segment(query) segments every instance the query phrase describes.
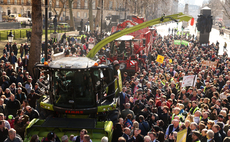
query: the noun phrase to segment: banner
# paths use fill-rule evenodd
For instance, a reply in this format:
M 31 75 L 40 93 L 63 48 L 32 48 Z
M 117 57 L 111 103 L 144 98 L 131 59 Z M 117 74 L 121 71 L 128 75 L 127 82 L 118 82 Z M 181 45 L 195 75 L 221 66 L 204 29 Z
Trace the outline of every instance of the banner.
M 212 66 L 210 67 L 215 66 L 216 67 L 217 66 L 217 62 L 209 61 L 202 61 L 202 66 Z
M 177 134 L 177 142 L 186 142 L 187 130 L 188 129 L 186 129 L 179 131 Z
M 182 87 L 190 86 L 194 87 L 196 83 L 197 77 L 197 75 L 191 75 L 187 76 L 184 76 L 183 79 L 182 83 Z
M 164 60 L 164 56 L 160 55 L 158 55 L 156 61 L 162 64 Z
M 93 49 L 94 45 L 95 44 L 88 44 L 88 49 L 91 49 L 89 50 Z

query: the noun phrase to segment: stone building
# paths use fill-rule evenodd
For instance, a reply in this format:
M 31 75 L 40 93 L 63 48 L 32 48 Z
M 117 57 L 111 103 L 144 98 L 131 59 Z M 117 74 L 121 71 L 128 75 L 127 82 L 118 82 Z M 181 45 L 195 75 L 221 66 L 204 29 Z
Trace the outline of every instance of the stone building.
M 0 5 L 2 9 L 3 14 L 7 15 L 12 14 L 19 14 L 23 16 L 24 17 L 31 17 L 32 13 L 32 8 L 31 4 L 32 0 L 0 0 Z M 74 0 L 72 6 L 73 11 L 73 15 L 76 20 L 82 19 L 87 20 L 89 16 L 88 4 L 88 0 Z M 123 4 L 121 4 L 120 0 L 104 0 L 104 5 L 103 20 L 106 16 L 111 15 L 116 15 L 123 14 L 124 12 L 124 8 Z M 54 15 L 59 14 L 63 6 L 61 0 L 48 0 L 49 7 L 48 10 L 50 12 Z M 65 16 L 67 20 L 68 18 L 69 20 L 69 11 L 68 0 L 65 1 L 67 1 L 64 5 L 64 7 L 60 17 L 60 21 L 65 21 Z M 97 7 L 102 7 L 99 5 L 99 0 L 92 0 L 93 14 L 94 17 L 96 17 L 97 9 Z M 42 3 L 43 15 L 45 11 L 45 0 L 42 0 Z

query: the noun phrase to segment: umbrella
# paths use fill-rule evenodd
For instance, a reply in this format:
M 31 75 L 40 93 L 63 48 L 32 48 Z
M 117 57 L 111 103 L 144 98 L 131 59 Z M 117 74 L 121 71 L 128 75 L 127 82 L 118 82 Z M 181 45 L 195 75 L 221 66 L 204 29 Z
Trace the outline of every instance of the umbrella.
M 177 45 L 178 45 L 182 44 L 186 46 L 190 43 L 188 41 L 182 40 L 183 41 L 179 40 L 174 40 L 174 44 Z

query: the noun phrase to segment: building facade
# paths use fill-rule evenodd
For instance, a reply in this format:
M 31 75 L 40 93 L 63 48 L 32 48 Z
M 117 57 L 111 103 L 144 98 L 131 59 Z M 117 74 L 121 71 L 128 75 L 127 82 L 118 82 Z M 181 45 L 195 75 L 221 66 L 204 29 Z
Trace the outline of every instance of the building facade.
M 15 14 L 19 14 L 24 17 L 31 17 L 32 13 L 32 8 L 31 4 L 32 0 L 0 0 L 0 5 L 2 9 L 2 14 L 4 15 Z M 52 13 L 52 15 L 57 15 L 62 11 L 60 18 L 60 21 L 64 21 L 65 17 L 69 18 L 69 7 L 68 0 L 63 0 L 66 1 L 64 4 L 59 0 L 48 0 L 48 4 L 49 6 L 48 11 Z M 73 15 L 75 19 L 88 19 L 89 15 L 88 4 L 88 0 L 74 0 L 72 6 Z M 121 11 L 120 9 L 123 8 L 123 4 L 120 3 L 119 0 L 104 0 L 104 7 L 103 18 L 104 18 L 109 15 L 118 15 L 122 12 L 123 14 L 124 10 Z M 96 17 L 97 9 L 99 7 L 101 7 L 99 0 L 92 0 L 93 16 Z M 45 9 L 45 0 L 42 0 L 42 11 L 44 15 Z
M 0 0 L 0 5 L 2 9 L 2 15 L 17 14 L 19 14 L 24 17 L 31 17 L 32 10 L 31 5 L 31 0 Z

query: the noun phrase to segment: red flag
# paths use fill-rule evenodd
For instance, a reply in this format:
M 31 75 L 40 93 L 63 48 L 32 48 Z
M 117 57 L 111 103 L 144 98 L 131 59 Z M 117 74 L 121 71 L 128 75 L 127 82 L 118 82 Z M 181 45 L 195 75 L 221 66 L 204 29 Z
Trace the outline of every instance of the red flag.
M 194 24 L 194 18 L 192 18 L 190 24 L 192 27 Z

